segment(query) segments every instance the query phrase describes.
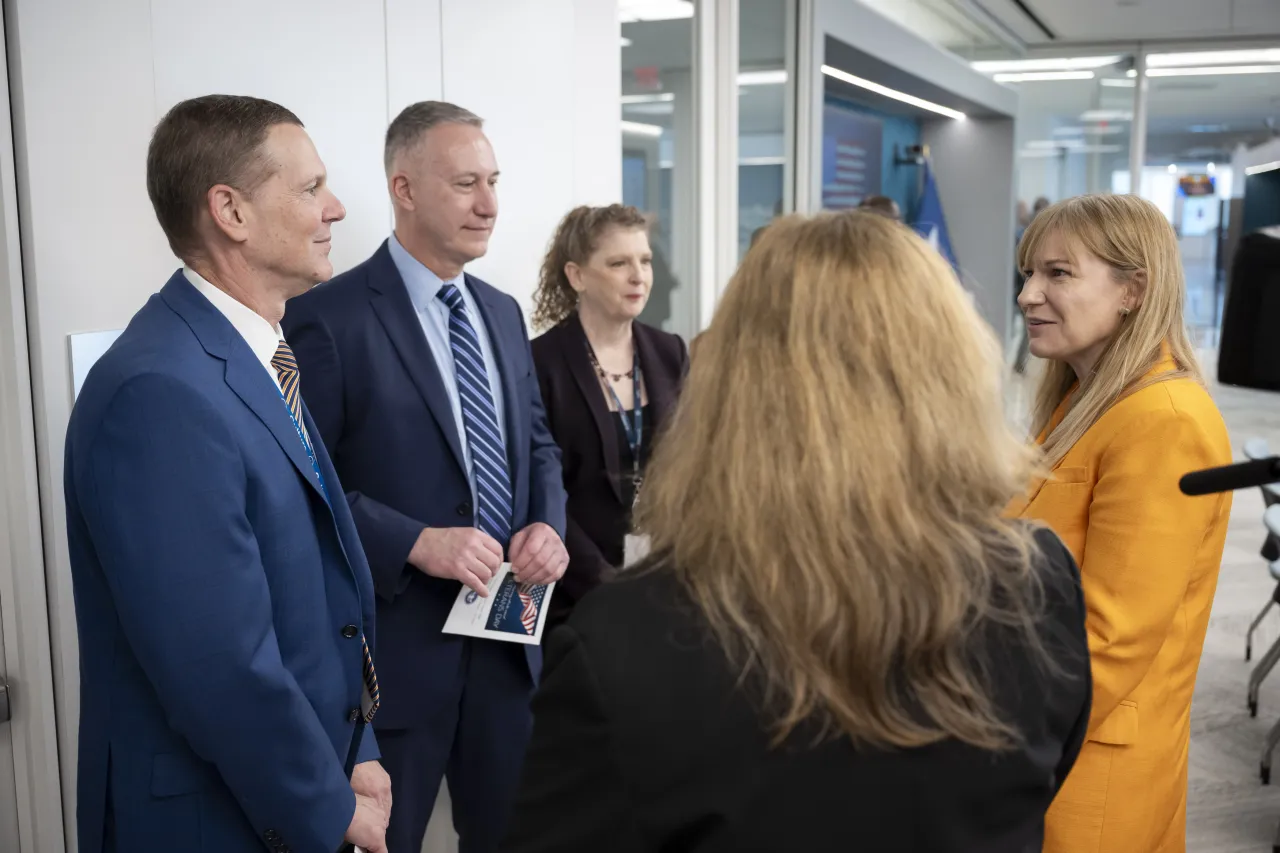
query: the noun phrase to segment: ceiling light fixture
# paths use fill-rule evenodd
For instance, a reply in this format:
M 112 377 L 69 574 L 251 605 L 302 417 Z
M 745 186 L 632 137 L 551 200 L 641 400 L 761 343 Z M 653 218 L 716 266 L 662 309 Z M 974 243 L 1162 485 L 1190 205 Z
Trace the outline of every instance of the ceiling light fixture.
M 747 71 L 739 73 L 737 77 L 738 86 L 778 85 L 785 84 L 788 80 L 786 69 L 776 69 L 774 70 L 767 70 Z
M 1268 163 L 1247 167 L 1245 171 L 1247 175 L 1251 176 L 1280 169 L 1280 160 L 1276 160 Z
M 620 101 L 624 105 L 666 102 L 674 101 L 675 97 L 674 93 L 666 92 L 658 93 L 622 95 Z
M 1174 164 L 1170 164 L 1167 168 L 1168 173 L 1176 175 L 1178 171 L 1178 167 Z
M 656 138 L 661 137 L 663 133 L 663 127 L 656 125 L 627 121 L 622 121 L 621 126 L 622 132 L 634 135 L 651 137 Z
M 646 22 L 688 19 L 693 18 L 695 12 L 693 4 L 684 0 L 619 0 L 618 6 L 619 20 L 623 23 Z
M 1102 86 L 1117 88 L 1134 88 L 1136 85 L 1136 79 L 1120 78 L 1104 78 L 1099 81 Z
M 1007 83 L 1038 82 L 1047 81 L 1086 80 L 1094 79 L 1095 73 L 1089 70 L 1080 70 L 1078 71 L 1047 71 L 1008 73 L 997 73 L 992 77 L 996 82 Z
M 1280 64 L 1275 65 L 1246 65 L 1224 66 L 1148 68 L 1146 75 L 1153 78 L 1168 77 L 1237 75 L 1280 73 Z
M 865 89 L 883 96 L 958 120 L 966 119 L 965 113 L 898 91 L 848 73 L 832 66 L 823 65 L 821 69 L 824 74 L 842 82 Z
M 970 64 L 974 70 L 987 74 L 1050 71 L 1068 71 L 1096 69 L 1116 64 L 1123 58 L 1119 55 L 1009 60 L 975 61 Z
M 1082 113 L 1079 117 L 1081 121 L 1090 122 L 1132 121 L 1133 115 L 1131 111 L 1118 110 L 1112 109 L 1094 109 Z
M 1147 68 L 1155 68 L 1272 63 L 1280 63 L 1280 49 L 1252 49 L 1149 54 L 1146 59 Z
M 620 46 L 625 48 L 630 46 L 633 44 L 632 40 L 625 37 L 621 37 L 620 42 Z

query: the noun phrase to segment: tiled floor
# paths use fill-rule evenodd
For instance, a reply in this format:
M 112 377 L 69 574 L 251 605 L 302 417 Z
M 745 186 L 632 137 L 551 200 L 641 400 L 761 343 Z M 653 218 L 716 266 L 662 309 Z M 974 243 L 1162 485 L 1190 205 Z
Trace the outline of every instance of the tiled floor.
M 1188 850 L 1197 853 L 1228 853 L 1269 850 L 1280 822 L 1280 769 L 1272 786 L 1261 786 L 1257 770 L 1266 731 L 1280 718 L 1280 667 L 1261 690 L 1259 717 L 1250 719 L 1245 702 L 1251 663 L 1243 662 L 1244 639 L 1249 624 L 1276 587 L 1267 573 L 1259 551 L 1263 541 L 1262 500 L 1257 490 L 1236 493 L 1220 579 L 1202 660 L 1193 708 L 1188 825 Z M 1273 449 L 1280 452 L 1280 394 L 1217 386 L 1212 389 L 1238 450 L 1250 436 L 1266 437 Z M 1273 610 L 1254 639 L 1254 663 L 1270 643 L 1280 637 L 1280 613 Z

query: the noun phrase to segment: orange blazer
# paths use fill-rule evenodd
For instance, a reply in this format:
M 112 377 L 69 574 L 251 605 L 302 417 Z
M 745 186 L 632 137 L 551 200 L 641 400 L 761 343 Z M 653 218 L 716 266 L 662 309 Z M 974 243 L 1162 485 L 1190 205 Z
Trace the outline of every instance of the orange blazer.
M 1018 515 L 1043 521 L 1062 538 L 1081 566 L 1093 681 L 1093 701 L 1086 742 L 1072 771 L 1047 814 L 1045 852 L 1058 853 L 1150 853 L 1184 850 L 1190 706 L 1222 557 L 1231 503 L 1230 493 L 1192 498 L 1181 495 L 1177 482 L 1188 471 L 1231 463 L 1233 453 L 1222 417 L 1206 390 L 1192 379 L 1160 381 L 1114 404 L 1065 456 L 1047 481 L 1036 485 L 1014 508 Z M 1152 373 L 1174 370 L 1173 360 L 1167 357 Z

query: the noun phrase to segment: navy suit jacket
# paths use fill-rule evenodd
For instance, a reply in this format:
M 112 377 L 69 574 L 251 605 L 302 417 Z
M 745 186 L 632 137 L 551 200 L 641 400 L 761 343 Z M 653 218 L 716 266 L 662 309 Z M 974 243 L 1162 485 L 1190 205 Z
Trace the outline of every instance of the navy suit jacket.
M 70 555 L 80 640 L 81 699 L 78 790 L 79 849 L 84 853 L 137 850 L 334 852 L 341 845 L 356 805 L 343 766 L 357 737 L 360 761 L 378 758 L 373 734 L 353 719 L 363 691 L 360 630 L 373 642 L 373 588 L 354 525 L 342 499 L 328 505 L 278 388 L 231 323 L 178 272 L 143 308 L 89 373 L 70 418 L 66 446 L 65 487 Z M 313 442 L 326 487 L 341 496 L 339 480 L 321 443 Z M 311 436 L 319 434 L 303 412 Z
M 422 528 L 472 526 L 475 513 L 461 443 L 444 382 L 454 382 L 451 365 L 437 367 L 404 283 L 384 241 L 371 259 L 288 303 L 283 328 L 299 362 L 303 394 L 340 474 L 375 582 L 381 646 L 378 662 L 383 704 L 376 722 L 380 728 L 409 728 L 425 720 L 459 672 L 462 640 L 441 630 L 461 586 L 457 581 L 429 577 L 406 563 Z M 513 487 L 513 531 L 541 521 L 565 536 L 565 499 L 558 448 L 548 429 L 523 318 L 515 299 L 469 275 L 465 278 L 478 304 L 497 359 L 503 389 L 508 461 Z M 535 681 L 541 668 L 541 648 L 525 646 Z

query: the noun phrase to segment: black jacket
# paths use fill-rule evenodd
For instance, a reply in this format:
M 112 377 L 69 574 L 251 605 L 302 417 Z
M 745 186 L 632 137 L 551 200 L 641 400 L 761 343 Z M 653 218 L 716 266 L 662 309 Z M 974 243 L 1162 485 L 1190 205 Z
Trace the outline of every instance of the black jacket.
M 813 727 L 802 727 L 775 749 L 752 680 L 742 686 L 679 583 L 666 571 L 630 574 L 595 591 L 548 640 L 544 678 L 534 702 L 535 726 L 504 850 L 508 853 L 677 853 L 742 853 L 772 851 L 899 853 L 1028 853 L 1041 850 L 1044 814 L 1076 758 L 1086 730 L 1091 690 L 1083 601 L 1075 562 L 1056 536 L 1046 530 L 1036 534 L 1042 548 L 1046 603 L 1041 635 L 1060 672 L 1035 659 L 1004 626 L 988 625 L 980 635 L 997 709 L 1022 733 L 1024 744 L 1000 755 L 952 741 L 912 750 L 859 749 L 842 737 L 815 744 Z
M 626 472 L 620 471 L 618 430 L 588 355 L 587 338 L 576 313 L 532 342 L 533 357 L 550 431 L 560 448 L 567 503 L 567 531 L 565 543 L 571 561 L 553 596 L 549 618 L 553 624 L 565 619 L 571 606 L 599 583 L 602 576 L 623 563 L 624 538 L 629 528 L 630 505 L 625 502 L 619 484 Z M 648 396 L 651 416 L 643 423 L 645 434 L 658 435 L 675 405 L 688 362 L 686 346 L 679 337 L 637 322 L 633 326 L 633 336 Z

